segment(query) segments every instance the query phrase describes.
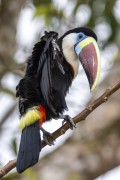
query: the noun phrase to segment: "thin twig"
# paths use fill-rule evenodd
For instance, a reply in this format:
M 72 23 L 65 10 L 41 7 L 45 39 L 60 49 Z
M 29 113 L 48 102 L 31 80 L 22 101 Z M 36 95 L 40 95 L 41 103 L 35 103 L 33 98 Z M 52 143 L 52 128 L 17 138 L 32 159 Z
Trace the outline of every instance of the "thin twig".
M 76 124 L 80 122 L 81 121 L 85 120 L 87 116 L 99 106 L 103 103 L 107 101 L 109 97 L 117 91 L 120 87 L 120 81 L 116 82 L 115 84 L 108 88 L 106 90 L 100 97 L 88 105 L 80 114 L 73 118 L 74 123 Z M 4 176 L 14 168 L 16 167 L 16 158 L 15 160 L 9 161 L 0 171 L 0 178 Z M 69 123 L 66 123 L 54 132 L 52 134 L 53 138 L 51 139 L 55 140 L 62 135 L 66 133 L 65 132 L 71 127 L 69 127 Z M 47 144 L 44 142 L 42 142 L 42 148 L 44 148 Z M 50 139 L 48 138 L 48 140 L 52 140 Z

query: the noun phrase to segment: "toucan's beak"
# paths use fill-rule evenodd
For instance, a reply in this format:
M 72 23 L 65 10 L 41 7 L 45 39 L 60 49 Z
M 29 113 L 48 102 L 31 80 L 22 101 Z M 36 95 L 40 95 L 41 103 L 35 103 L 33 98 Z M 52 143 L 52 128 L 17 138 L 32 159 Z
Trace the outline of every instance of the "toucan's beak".
M 90 37 L 85 38 L 83 41 L 82 41 L 76 44 L 78 45 L 75 46 L 75 50 L 84 69 L 88 79 L 90 87 L 90 89 L 92 92 L 95 88 L 98 82 L 100 75 L 100 69 L 101 65 L 100 60 L 100 54 L 99 49 L 97 43 L 94 38 Z

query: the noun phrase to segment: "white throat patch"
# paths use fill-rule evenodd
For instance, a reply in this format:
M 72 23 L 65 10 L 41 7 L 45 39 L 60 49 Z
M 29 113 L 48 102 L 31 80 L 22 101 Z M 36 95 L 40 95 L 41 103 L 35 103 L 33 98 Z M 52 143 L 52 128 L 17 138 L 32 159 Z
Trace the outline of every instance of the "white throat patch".
M 78 57 L 75 52 L 74 47 L 74 46 L 76 43 L 76 34 L 74 33 L 72 33 L 67 35 L 63 38 L 62 45 L 62 49 L 65 57 L 67 61 L 72 67 L 74 71 L 74 78 L 77 76 L 79 68 L 79 61 Z

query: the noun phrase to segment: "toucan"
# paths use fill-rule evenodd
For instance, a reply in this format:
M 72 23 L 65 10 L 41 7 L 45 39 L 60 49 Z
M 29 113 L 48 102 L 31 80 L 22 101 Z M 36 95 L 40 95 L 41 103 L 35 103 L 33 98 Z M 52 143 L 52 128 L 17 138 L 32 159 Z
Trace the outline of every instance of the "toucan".
M 41 150 L 41 140 L 40 131 L 43 131 L 43 136 L 45 141 L 51 146 L 52 142 L 49 142 L 47 138 L 50 133 L 46 131 L 41 127 L 43 123 L 52 119 L 56 119 L 63 118 L 63 121 L 69 121 L 71 127 L 76 127 L 68 115 L 63 115 L 63 112 L 68 109 L 66 103 L 65 97 L 73 81 L 77 75 L 79 70 L 79 66 L 82 65 L 88 80 L 91 92 L 94 90 L 98 82 L 100 74 L 100 54 L 99 49 L 97 43 L 97 36 L 90 28 L 86 27 L 78 27 L 68 31 L 59 38 L 57 32 L 51 31 L 45 31 L 43 36 L 39 39 L 41 40 L 35 44 L 31 55 L 28 59 L 25 74 L 23 78 L 19 82 L 16 88 L 16 96 L 19 97 L 20 126 L 22 132 L 21 135 L 21 140 L 16 165 L 18 173 L 21 173 L 38 162 L 39 158 L 39 154 Z

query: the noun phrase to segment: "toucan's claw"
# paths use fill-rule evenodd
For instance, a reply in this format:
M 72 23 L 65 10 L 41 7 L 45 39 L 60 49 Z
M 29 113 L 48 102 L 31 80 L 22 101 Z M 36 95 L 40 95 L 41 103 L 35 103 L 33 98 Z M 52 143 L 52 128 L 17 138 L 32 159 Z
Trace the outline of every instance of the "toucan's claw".
M 40 127 L 40 129 L 43 133 L 43 141 L 47 143 L 46 144 L 50 146 L 55 145 L 54 141 L 56 140 L 53 140 L 53 138 L 52 134 L 45 130 L 44 128 Z M 49 137 L 49 141 L 48 139 Z
M 63 119 L 62 124 L 63 126 L 65 122 L 68 122 L 69 124 L 70 129 L 73 130 L 73 128 L 76 128 L 76 125 L 72 119 L 69 115 L 63 115 L 63 116 L 64 121 Z

